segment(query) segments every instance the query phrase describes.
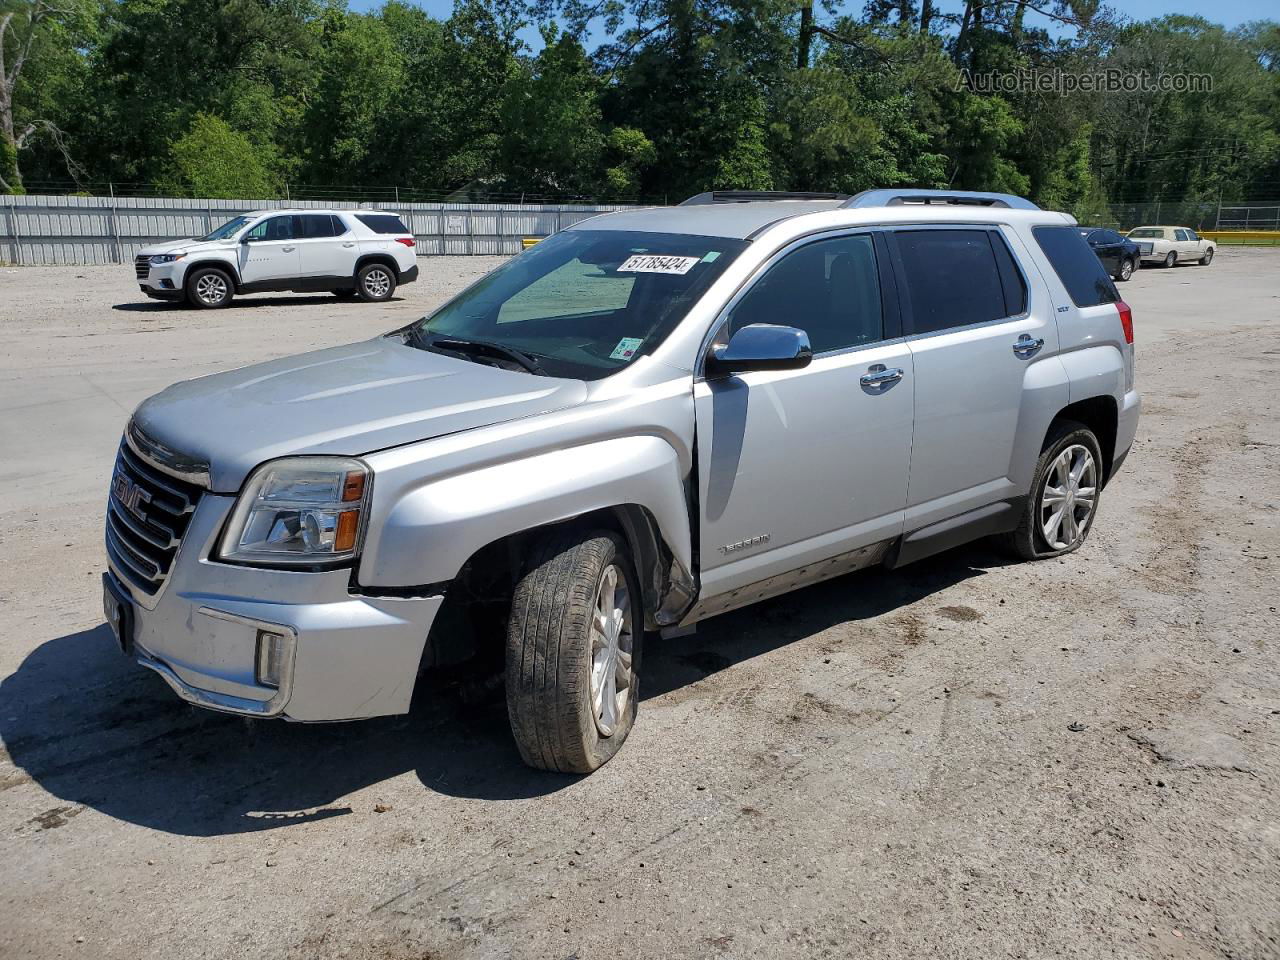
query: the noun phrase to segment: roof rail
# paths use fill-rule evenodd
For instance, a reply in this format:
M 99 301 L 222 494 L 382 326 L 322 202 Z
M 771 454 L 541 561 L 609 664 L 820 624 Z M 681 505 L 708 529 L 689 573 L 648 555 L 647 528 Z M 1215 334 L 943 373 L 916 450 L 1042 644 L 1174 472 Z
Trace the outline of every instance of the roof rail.
M 965 205 L 1033 210 L 1040 210 L 1038 206 L 1030 201 L 1013 195 L 997 193 L 919 189 L 874 189 L 861 192 L 845 202 L 842 206 L 846 208 L 858 208 L 915 204 Z
M 835 192 L 809 192 L 733 190 L 719 190 L 701 193 L 682 201 L 679 205 L 698 205 L 718 203 L 738 203 L 762 201 L 801 200 L 849 200 L 849 195 Z

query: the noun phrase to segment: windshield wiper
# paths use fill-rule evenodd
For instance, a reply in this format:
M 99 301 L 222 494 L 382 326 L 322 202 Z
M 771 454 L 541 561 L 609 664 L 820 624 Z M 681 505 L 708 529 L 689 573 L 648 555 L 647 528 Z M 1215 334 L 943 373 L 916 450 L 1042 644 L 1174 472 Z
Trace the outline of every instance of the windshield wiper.
M 542 366 L 534 357 L 520 350 L 500 344 L 487 341 L 445 336 L 427 336 L 415 331 L 413 338 L 427 347 L 463 353 L 475 354 L 513 361 L 529 372 L 537 374 L 544 373 Z

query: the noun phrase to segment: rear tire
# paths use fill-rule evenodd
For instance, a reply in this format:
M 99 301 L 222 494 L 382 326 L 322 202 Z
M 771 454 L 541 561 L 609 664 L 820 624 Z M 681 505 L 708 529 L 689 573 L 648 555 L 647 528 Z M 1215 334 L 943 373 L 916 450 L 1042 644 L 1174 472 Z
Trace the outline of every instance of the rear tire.
M 229 274 L 221 269 L 213 267 L 204 267 L 196 270 L 186 279 L 185 290 L 187 302 L 201 309 L 217 309 L 229 305 L 234 295 L 234 283 Z
M 534 544 L 532 565 L 515 588 L 508 627 L 505 684 L 511 730 L 523 761 L 534 768 L 569 773 L 591 773 L 613 757 L 625 741 L 636 718 L 643 618 L 638 581 L 623 541 L 612 532 L 551 531 Z
M 1214 256 L 1214 248 L 1208 248 L 1205 254 L 1199 262 L 1202 265 L 1207 266 L 1211 264 Z
M 1122 282 L 1130 280 L 1135 269 L 1135 263 L 1133 259 L 1127 257 L 1122 260 L 1119 271 L 1115 279 Z
M 1165 257 L 1162 265 L 1166 268 L 1171 268 L 1175 266 L 1177 262 L 1177 253 L 1171 250 Z
M 356 272 L 356 290 L 360 298 L 367 302 L 382 302 L 388 300 L 394 293 L 397 282 L 395 270 L 384 263 L 376 262 L 364 266 Z
M 1103 477 L 1103 462 L 1099 443 L 1094 433 L 1082 424 L 1067 419 L 1053 423 L 1036 466 L 1029 495 L 1017 528 L 1003 537 L 1003 546 L 1022 560 L 1041 560 L 1064 555 L 1078 549 L 1086 540 L 1096 516 Z

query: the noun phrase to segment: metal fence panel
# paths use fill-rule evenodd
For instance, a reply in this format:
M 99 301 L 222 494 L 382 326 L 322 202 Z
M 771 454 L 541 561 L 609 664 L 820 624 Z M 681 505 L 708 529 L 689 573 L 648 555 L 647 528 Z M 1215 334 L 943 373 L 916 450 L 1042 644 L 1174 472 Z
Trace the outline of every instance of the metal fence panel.
M 520 252 L 522 238 L 548 236 L 582 219 L 622 207 L 617 205 L 485 203 L 365 203 L 316 201 L 187 199 L 181 198 L 46 196 L 0 196 L 0 263 L 31 265 L 128 263 L 140 248 L 162 241 L 203 235 L 234 216 L 259 210 L 290 209 L 380 210 L 399 214 L 416 238 L 418 255 L 510 255 Z

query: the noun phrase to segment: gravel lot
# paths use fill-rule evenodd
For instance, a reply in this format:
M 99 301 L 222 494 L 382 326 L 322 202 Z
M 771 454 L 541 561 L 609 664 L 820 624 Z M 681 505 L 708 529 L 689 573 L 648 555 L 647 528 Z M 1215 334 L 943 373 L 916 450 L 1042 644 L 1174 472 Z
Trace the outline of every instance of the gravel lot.
M 1064 561 L 1012 566 L 982 546 L 958 550 L 897 573 L 853 575 L 707 622 L 695 636 L 649 647 L 641 719 L 622 755 L 586 780 L 538 773 L 520 766 L 501 708 L 466 708 L 447 690 L 413 717 L 325 727 L 249 723 L 185 707 L 157 677 L 121 659 L 100 617 L 101 519 L 114 448 L 133 405 L 170 382 L 286 353 L 363 338 L 405 322 L 497 263 L 493 259 L 423 259 L 423 279 L 387 305 L 343 304 L 328 296 L 249 297 L 225 312 L 202 313 L 141 301 L 129 268 L 0 268 L 0 559 L 0 954 L 3 958 L 268 958 L 939 957 L 1280 957 L 1280 409 L 1280 251 L 1225 249 L 1210 268 L 1141 271 L 1123 290 L 1135 311 L 1144 417 L 1135 452 L 1105 496 L 1090 544 Z

